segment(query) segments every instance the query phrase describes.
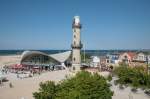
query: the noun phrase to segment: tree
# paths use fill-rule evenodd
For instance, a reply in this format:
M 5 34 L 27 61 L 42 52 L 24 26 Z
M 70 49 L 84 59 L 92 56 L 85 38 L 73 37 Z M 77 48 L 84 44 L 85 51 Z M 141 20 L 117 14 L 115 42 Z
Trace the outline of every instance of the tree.
M 54 82 L 50 81 L 46 81 L 45 83 L 40 83 L 40 85 L 39 92 L 37 92 L 33 93 L 33 97 L 36 99 L 55 99 L 56 95 L 56 86 Z
M 140 88 L 138 87 L 145 88 L 150 88 L 150 75 L 149 75 L 145 72 L 144 68 L 140 67 L 133 68 L 121 66 L 117 68 L 114 68 L 116 69 L 112 72 L 117 75 L 119 79 L 118 78 L 117 83 L 126 85 L 127 84 L 128 84 L 135 88 Z
M 44 83 L 47 88 L 46 87 L 46 91 L 44 87 L 40 86 L 40 92 L 36 92 L 33 94 L 35 98 L 36 99 L 112 99 L 113 92 L 109 89 L 109 86 L 106 81 L 103 77 L 97 74 L 92 74 L 88 72 L 83 71 L 78 73 L 77 72 L 76 76 L 69 78 L 66 79 L 62 81 L 56 85 L 54 83 L 50 84 Z M 42 92 L 46 95 L 42 95 L 41 93 Z M 48 91 L 49 93 L 49 94 L 47 93 Z M 46 86 L 47 85 L 49 86 Z M 39 97 L 41 98 L 38 98 Z

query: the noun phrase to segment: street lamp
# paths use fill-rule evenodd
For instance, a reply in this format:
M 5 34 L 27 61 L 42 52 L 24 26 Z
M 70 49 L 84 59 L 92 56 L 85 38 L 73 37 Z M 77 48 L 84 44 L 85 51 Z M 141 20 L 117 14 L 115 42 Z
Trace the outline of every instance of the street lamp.
M 146 56 L 146 60 L 147 68 L 147 74 L 149 74 L 149 67 L 148 56 Z

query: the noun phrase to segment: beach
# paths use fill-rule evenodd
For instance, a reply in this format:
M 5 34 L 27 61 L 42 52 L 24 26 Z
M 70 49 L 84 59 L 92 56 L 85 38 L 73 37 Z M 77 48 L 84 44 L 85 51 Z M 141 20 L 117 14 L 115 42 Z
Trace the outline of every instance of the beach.
M 33 92 L 38 91 L 39 86 L 40 82 L 45 82 L 43 81 L 51 80 L 57 82 L 65 78 L 65 77 L 68 72 L 66 70 L 63 70 L 59 71 L 55 71 L 42 73 L 41 75 L 37 75 L 31 78 L 22 78 L 24 79 L 17 78 L 17 74 L 11 73 L 9 73 L 2 76 L 4 76 L 10 81 L 6 82 L 3 82 L 2 86 L 1 84 L 0 87 L 0 99 L 21 99 L 23 97 L 26 99 L 33 99 L 32 94 Z M 2 68 L 2 67 L 7 65 L 18 64 L 21 58 L 21 55 L 6 55 L 4 56 L 0 56 L 0 68 Z M 10 88 L 9 84 L 12 83 L 13 87 L 14 88 Z
M 48 80 L 54 81 L 57 82 L 65 78 L 66 74 L 67 74 L 69 73 L 65 70 L 60 70 L 62 71 L 57 71 L 47 72 L 40 75 L 35 76 L 31 78 L 28 78 L 20 79 L 16 77 L 16 74 L 11 74 L 13 73 L 7 74 L 7 78 L 9 79 L 9 82 L 2 83 L 4 84 L 0 86 L 0 99 L 22 99 L 20 98 L 24 97 L 24 99 L 33 99 L 32 94 L 34 92 L 38 91 L 39 86 L 40 82 L 44 82 Z M 10 88 L 9 85 L 10 81 L 12 83 L 13 87 L 14 88 Z
M 21 58 L 21 55 L 2 55 L 4 56 L 0 55 L 0 67 L 7 65 L 18 64 Z

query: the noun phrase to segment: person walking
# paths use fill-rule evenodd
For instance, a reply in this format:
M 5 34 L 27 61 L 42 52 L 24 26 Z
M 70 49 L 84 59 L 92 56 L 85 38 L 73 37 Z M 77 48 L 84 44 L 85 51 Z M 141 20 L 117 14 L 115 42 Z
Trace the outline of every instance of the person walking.
M 131 92 L 129 94 L 129 99 L 133 99 L 133 96 Z

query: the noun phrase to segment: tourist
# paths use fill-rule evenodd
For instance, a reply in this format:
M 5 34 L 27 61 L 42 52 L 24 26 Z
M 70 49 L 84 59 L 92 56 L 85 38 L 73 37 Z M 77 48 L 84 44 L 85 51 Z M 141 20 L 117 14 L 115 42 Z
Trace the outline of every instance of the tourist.
M 11 82 L 9 84 L 10 89 L 11 88 L 13 88 L 13 86 Z
M 17 72 L 17 78 L 19 78 L 19 74 Z

